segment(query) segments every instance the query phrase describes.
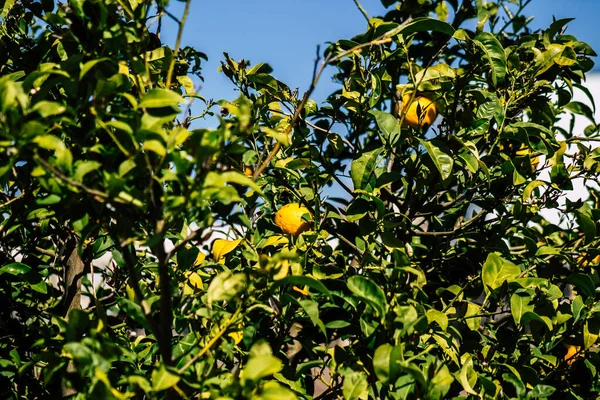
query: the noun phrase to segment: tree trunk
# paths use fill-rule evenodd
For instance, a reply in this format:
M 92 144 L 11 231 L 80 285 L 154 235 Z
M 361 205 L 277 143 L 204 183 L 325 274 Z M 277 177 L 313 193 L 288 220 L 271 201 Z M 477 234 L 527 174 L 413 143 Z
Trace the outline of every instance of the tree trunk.
M 66 259 L 65 268 L 65 292 L 64 317 L 68 320 L 70 311 L 76 309 L 81 309 L 81 281 L 84 274 L 85 265 L 79 253 L 79 237 L 73 236 L 71 240 L 73 240 L 72 250 Z M 61 389 L 63 398 L 75 395 L 78 392 L 73 388 L 67 385 L 67 380 L 63 378 Z M 67 375 L 77 372 L 73 361 L 70 361 L 67 367 L 66 373 Z

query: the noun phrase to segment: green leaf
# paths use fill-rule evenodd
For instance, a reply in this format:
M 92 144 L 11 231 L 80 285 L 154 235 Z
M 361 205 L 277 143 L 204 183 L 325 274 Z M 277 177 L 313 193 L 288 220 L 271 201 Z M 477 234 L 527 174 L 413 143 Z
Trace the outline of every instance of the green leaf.
M 540 246 L 536 252 L 535 255 L 539 257 L 541 256 L 550 255 L 557 255 L 561 254 L 561 253 L 560 249 L 554 247 L 548 246 Z
M 481 317 L 475 317 L 481 313 L 481 306 L 477 305 L 470 302 L 467 305 L 467 309 L 465 313 L 465 319 L 467 327 L 471 330 L 476 332 L 480 330 L 481 322 Z
M 503 380 L 510 383 L 513 387 L 514 386 L 517 397 L 518 398 L 520 399 L 525 397 L 526 389 L 526 385 L 522 382 L 521 378 L 518 377 L 512 373 L 503 373 L 502 376 Z
M 290 275 L 274 283 L 272 287 L 275 288 L 286 285 L 293 285 L 301 287 L 306 286 L 319 292 L 329 297 L 333 296 L 327 288 L 321 281 L 317 280 L 310 276 L 306 275 Z
M 590 107 L 586 104 L 581 102 L 573 101 L 564 106 L 564 108 L 573 112 L 573 113 L 585 116 L 587 119 L 595 124 L 594 113 Z
M 142 149 L 145 150 L 151 151 L 162 157 L 166 156 L 167 151 L 163 144 L 158 140 L 148 140 L 148 141 L 143 142 Z
M 327 337 L 326 329 L 319 315 L 319 305 L 317 302 L 310 300 L 299 300 L 298 302 L 301 306 L 304 311 L 306 312 L 310 319 L 313 324 L 320 329 L 324 336 Z
M 531 391 L 528 395 L 529 398 L 538 399 L 538 398 L 543 399 L 550 397 L 556 390 L 557 389 L 553 387 L 548 385 L 545 385 L 537 384 Z
M 177 107 L 179 104 L 184 102 L 183 97 L 177 93 L 173 91 L 165 89 L 151 89 L 142 97 L 138 106 L 140 108 L 152 108 L 173 107 Z
M 447 64 L 443 63 L 438 63 L 438 64 L 431 66 L 427 68 L 423 69 L 415 74 L 415 81 L 421 83 L 431 81 L 444 81 L 452 80 L 456 78 L 456 74 L 453 68 Z
M 600 334 L 600 324 L 595 320 L 589 320 L 585 322 L 583 329 L 584 350 L 586 350 L 593 346 L 597 341 Z
M 573 300 L 571 306 L 574 322 L 578 321 L 581 315 L 581 312 L 584 307 L 584 303 L 582 297 L 578 294 Z
M 529 305 L 532 299 L 531 295 L 525 292 L 515 292 L 511 297 L 510 301 L 511 311 L 513 317 L 516 324 L 519 325 L 523 314 L 530 311 L 534 311 L 534 305 Z
M 596 235 L 596 225 L 594 221 L 585 213 L 580 211 L 576 211 L 575 216 L 576 214 L 576 220 L 580 228 L 583 232 L 585 236 L 585 242 L 586 244 L 591 242 L 595 239 Z
M 150 327 L 145 317 L 141 306 L 125 298 L 118 298 L 117 303 L 123 314 L 132 319 L 137 323 L 149 331 Z
M 176 77 L 177 80 L 184 89 L 185 89 L 186 95 L 192 95 L 196 93 L 192 79 L 190 77 L 183 75 L 181 75 Z
M 377 285 L 363 276 L 356 275 L 349 278 L 347 284 L 348 287 L 351 292 L 365 302 L 373 307 L 378 314 L 381 320 L 385 318 L 388 306 L 383 290 Z
M 552 321 L 548 317 L 541 315 L 540 315 L 535 312 L 531 311 L 528 311 L 523 313 L 521 317 L 521 322 L 526 323 L 532 321 L 537 321 L 542 323 L 547 327 L 549 331 L 552 331 L 553 327 Z
M 476 383 L 477 373 L 473 367 L 472 355 L 466 353 L 461 357 L 462 365 L 461 369 L 458 375 L 458 381 L 462 386 L 465 392 L 473 395 L 477 395 L 472 386 Z
M 38 101 L 31 109 L 31 111 L 36 112 L 43 118 L 47 118 L 51 116 L 62 114 L 66 111 L 66 107 L 59 103 L 48 101 Z
M 270 137 L 274 139 L 278 142 L 285 147 L 289 147 L 292 141 L 292 137 L 291 132 L 287 132 L 269 128 L 267 127 L 263 127 L 263 129 L 268 137 Z
M 102 58 L 87 61 L 85 64 L 81 65 L 80 72 L 79 80 L 82 80 L 85 75 L 95 66 L 99 63 L 101 62 L 112 61 L 110 58 L 106 57 Z
M 280 371 L 283 365 L 280 359 L 270 354 L 266 354 L 262 355 L 251 356 L 250 358 L 239 375 L 242 380 L 253 381 L 257 381 L 263 378 L 274 374 Z
M 432 400 L 439 400 L 444 398 L 450 389 L 453 382 L 454 382 L 454 378 L 446 364 L 442 364 L 435 375 L 431 380 L 431 384 L 429 388 L 429 394 L 428 398 Z
M 366 374 L 362 372 L 353 371 L 345 376 L 344 379 L 342 392 L 343 392 L 344 399 L 349 400 L 362 399 L 366 399 L 368 395 L 368 383 Z
M 402 360 L 402 348 L 399 346 L 393 346 L 387 343 L 378 347 L 375 352 L 373 358 L 373 368 L 377 377 L 382 383 L 395 382 L 401 373 L 401 369 L 399 366 L 398 361 Z
M 349 205 L 346 210 L 346 219 L 348 222 L 352 222 L 360 220 L 368 214 L 371 208 L 371 203 L 367 200 L 360 197 L 356 197 Z
M 79 342 L 72 342 L 70 343 L 66 343 L 63 347 L 63 352 L 71 356 L 75 360 L 83 365 L 86 365 L 91 363 L 93 355 L 93 351 L 91 349 Z
M 180 376 L 168 370 L 162 362 L 157 370 L 156 368 L 152 373 L 152 387 L 154 391 L 162 391 L 170 388 L 176 385 L 180 381 Z
M 211 282 L 207 290 L 208 302 L 211 303 L 219 301 L 229 301 L 245 288 L 247 279 L 245 274 L 241 273 L 232 274 L 229 270 L 218 274 Z
M 236 171 L 228 171 L 223 173 L 209 172 L 205 179 L 205 185 L 209 187 L 215 187 L 220 188 L 225 187 L 225 185 L 229 183 L 233 183 L 249 187 L 257 193 L 262 196 L 263 194 L 261 189 L 251 178 Z
M 134 133 L 133 129 L 130 125 L 125 122 L 117 120 L 112 120 L 105 123 L 107 124 L 105 125 L 113 127 L 119 130 L 123 131 L 128 134 L 131 135 Z
M 72 162 L 72 153 L 67 147 L 61 139 L 53 135 L 48 134 L 44 135 L 36 136 L 33 141 L 35 143 L 40 147 L 49 150 L 53 150 L 56 158 L 56 163 L 61 167 L 67 170 L 71 168 Z
M 449 36 L 453 36 L 456 30 L 449 24 L 440 20 L 431 18 L 424 17 L 420 17 L 414 19 L 407 24 L 402 26 L 398 31 L 388 36 L 394 36 L 398 34 L 402 34 L 407 35 L 413 33 L 419 32 L 430 31 L 440 32 L 445 34 Z
M 443 331 L 446 331 L 449 322 L 448 318 L 446 314 L 438 310 L 433 309 L 429 309 L 428 311 L 427 309 L 426 316 L 429 324 L 430 323 L 435 322 L 441 327 Z
M 377 110 L 369 111 L 370 114 L 374 116 L 377 124 L 382 134 L 385 143 L 392 145 L 398 141 L 400 137 L 401 132 L 401 128 L 398 120 L 392 114 Z
M 521 272 L 520 268 L 516 265 L 502 258 L 494 253 L 490 253 L 485 262 L 482 269 L 482 279 L 486 292 L 492 291 L 501 286 L 506 281 L 510 281 L 518 277 Z
M 291 390 L 274 381 L 269 381 L 262 384 L 259 394 L 253 394 L 251 398 L 253 400 L 279 400 L 283 399 L 288 400 L 296 400 L 299 398 Z
M 47 294 L 47 284 L 42 280 L 37 281 L 39 282 L 33 283 L 29 283 L 30 288 L 35 291 L 42 294 Z
M 374 172 L 377 165 L 379 155 L 383 152 L 383 148 L 379 148 L 377 149 L 363 153 L 359 158 L 352 161 L 350 173 L 355 190 L 361 190 L 372 191 L 376 183 L 376 179 Z
M 422 139 L 418 138 L 419 142 L 423 145 L 439 172 L 443 180 L 445 180 L 451 175 L 454 161 L 452 157 L 441 149 L 447 147 L 442 142 L 437 140 L 429 141 Z
M 574 273 L 567 277 L 567 283 L 571 283 L 577 288 L 579 292 L 587 297 L 595 298 L 595 287 L 594 283 L 592 279 L 589 275 L 581 273 Z
M 539 180 L 535 180 L 528 183 L 523 192 L 523 196 L 522 197 L 524 202 L 526 202 L 531 196 L 535 188 L 542 186 L 547 185 L 547 183 L 543 181 Z
M 8 264 L 0 268 L 0 275 L 7 273 L 13 275 L 23 275 L 31 271 L 31 267 L 28 266 L 22 263 L 16 262 L 14 263 Z
M 85 175 L 102 167 L 102 163 L 95 161 L 91 161 L 86 160 L 82 161 L 75 162 L 75 171 L 73 175 L 74 180 L 79 181 L 77 182 L 82 182 Z
M 490 64 L 492 81 L 495 87 L 503 82 L 506 74 L 507 66 L 507 62 L 504 50 L 497 38 L 492 33 L 486 32 L 481 32 L 473 38 L 473 43 L 477 45 L 485 54 L 486 58 Z
M 438 19 L 442 21 L 446 21 L 449 11 L 447 5 L 445 1 L 441 1 L 443 2 L 438 3 L 435 9 L 435 12 Z

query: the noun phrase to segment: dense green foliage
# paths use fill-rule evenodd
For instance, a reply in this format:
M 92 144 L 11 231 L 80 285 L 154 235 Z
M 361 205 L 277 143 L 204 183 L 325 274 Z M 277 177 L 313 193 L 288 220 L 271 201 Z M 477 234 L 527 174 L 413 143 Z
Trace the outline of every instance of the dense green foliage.
M 488 399 L 597 398 L 600 357 L 594 347 L 600 334 L 599 195 L 600 152 L 590 144 L 600 139 L 585 75 L 592 67 L 593 49 L 564 32 L 569 20 L 557 20 L 542 32 L 529 29 L 524 0 L 473 1 L 467 0 L 381 0 L 389 11 L 383 17 L 369 18 L 365 33 L 329 44 L 317 62 L 310 90 L 299 95 L 277 79 L 268 65 L 225 57 L 221 69 L 241 93 L 237 99 L 208 101 L 194 90 L 205 55 L 178 42 L 171 47 L 160 42 L 160 19 L 173 18 L 165 1 L 123 0 L 3 1 L 0 34 L 0 398 L 51 399 L 67 396 L 80 399 L 171 398 L 234 399 L 442 399 L 449 398 Z M 434 100 L 440 116 L 431 127 L 404 128 L 401 99 L 418 95 Z M 312 210 L 311 229 L 295 237 L 284 235 L 274 223 L 275 211 L 293 201 Z M 321 105 L 309 99 L 325 68 L 333 69 L 339 88 Z M 589 200 L 572 202 L 564 198 L 576 179 L 589 187 Z M 575 131 L 574 117 L 590 120 L 587 129 Z M 572 100 L 576 91 L 590 99 L 585 103 Z M 547 209 L 557 212 L 554 221 L 543 218 Z M 561 118 L 572 122 L 558 127 Z

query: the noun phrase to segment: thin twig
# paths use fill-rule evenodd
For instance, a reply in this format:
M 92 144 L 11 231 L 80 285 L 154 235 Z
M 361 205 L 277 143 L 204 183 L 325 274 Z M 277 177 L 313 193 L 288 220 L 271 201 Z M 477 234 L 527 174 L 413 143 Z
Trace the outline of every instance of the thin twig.
M 135 259 L 132 254 L 126 246 L 119 246 L 123 254 L 129 277 L 131 287 L 133 288 L 135 296 L 141 308 L 147 323 L 158 340 L 160 338 L 158 326 L 152 317 L 150 305 L 148 303 L 140 287 L 140 279 L 135 268 Z M 112 238 L 114 243 L 120 243 L 114 240 L 116 238 Z
M 587 142 L 585 141 L 594 142 L 600 142 L 600 138 L 596 138 L 580 137 L 572 137 L 568 139 L 567 138 L 566 142 Z
M 25 195 L 25 191 L 22 191 L 19 195 L 9 200 L 2 204 L 0 204 L 0 208 L 1 208 L 5 207 L 14 202 L 18 200 L 24 196 Z
M 235 312 L 225 323 L 223 327 L 209 341 L 200 351 L 183 366 L 179 369 L 178 373 L 182 374 L 192 365 L 207 353 L 218 340 L 222 337 L 237 318 L 242 310 L 240 306 Z
M 35 246 L 35 250 L 40 253 L 55 258 L 57 255 L 57 253 L 51 250 L 44 249 L 38 246 Z
M 168 69 L 166 81 L 166 88 L 169 89 L 171 85 L 171 82 L 174 68 L 176 59 L 178 54 L 181 42 L 183 31 L 184 26 L 188 16 L 191 2 L 191 0 L 187 0 L 182 18 L 179 22 L 179 28 L 172 58 Z
M 82 183 L 72 180 L 59 170 L 37 155 L 35 155 L 34 160 L 40 164 L 49 172 L 53 174 L 61 180 L 88 193 L 89 194 L 106 199 L 106 198 L 110 198 L 108 194 L 88 187 Z
M 363 257 L 364 253 L 364 252 L 351 242 L 345 237 L 338 232 L 334 231 L 331 232 L 331 233 L 350 247 L 360 256 Z
M 171 258 L 188 243 L 196 238 L 199 234 L 203 232 L 203 230 L 199 229 L 194 231 L 193 231 L 184 239 L 176 245 L 167 253 L 166 258 L 168 260 Z
M 411 233 L 417 236 L 450 236 L 455 234 L 471 225 L 474 222 L 480 218 L 487 213 L 487 210 L 482 210 L 482 211 L 470 219 L 464 224 L 462 224 L 451 231 L 441 231 L 433 232 L 417 231 L 411 230 Z
M 326 130 L 310 122 L 305 119 L 302 119 L 302 121 L 315 130 L 318 130 L 327 134 L 331 134 L 330 130 Z M 345 139 L 340 135 L 338 135 L 344 144 L 345 144 L 353 151 L 355 151 L 355 147 L 346 139 Z
M 471 284 L 480 278 L 478 274 L 475 276 L 471 277 L 466 283 L 454 297 L 442 311 L 444 313 L 446 313 L 467 289 Z
M 370 20 L 370 18 L 367 12 L 360 3 L 359 0 L 354 0 L 355 5 L 356 5 L 359 10 L 363 15 L 367 21 L 370 28 L 372 26 Z

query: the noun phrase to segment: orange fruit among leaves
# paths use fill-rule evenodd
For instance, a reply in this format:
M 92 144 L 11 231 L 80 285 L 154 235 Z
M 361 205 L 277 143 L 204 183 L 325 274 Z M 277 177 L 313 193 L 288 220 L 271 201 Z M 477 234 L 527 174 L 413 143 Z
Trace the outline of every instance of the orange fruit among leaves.
M 303 214 L 308 214 L 312 218 L 311 212 L 305 207 L 297 203 L 289 203 L 280 208 L 275 215 L 275 223 L 284 233 L 296 236 L 305 231 L 310 230 L 310 223 L 302 219 Z
M 400 116 L 404 115 L 404 119 L 402 123 L 403 128 L 409 127 L 417 129 L 417 128 L 431 125 L 437 117 L 437 108 L 435 102 L 424 96 L 416 95 L 411 102 L 412 93 L 406 93 L 402 99 L 402 110 Z

